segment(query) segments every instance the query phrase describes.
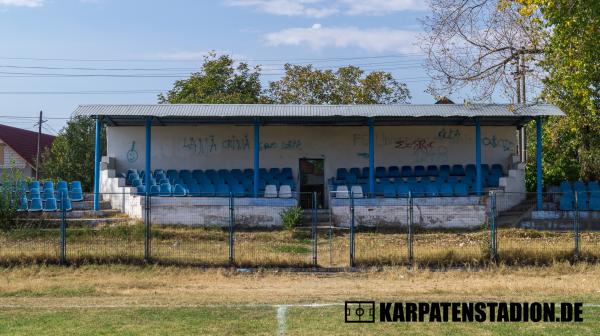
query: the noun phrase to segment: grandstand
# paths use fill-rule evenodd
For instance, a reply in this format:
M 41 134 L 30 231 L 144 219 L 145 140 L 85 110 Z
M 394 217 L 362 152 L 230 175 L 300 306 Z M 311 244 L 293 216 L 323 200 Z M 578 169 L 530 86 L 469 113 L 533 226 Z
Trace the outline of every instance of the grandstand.
M 303 195 L 314 192 L 319 195 L 319 208 L 332 208 L 350 197 L 365 200 L 364 207 L 370 207 L 410 196 L 416 198 L 445 199 L 442 203 L 457 207 L 448 211 L 460 211 L 460 207 L 485 204 L 487 191 L 493 189 L 501 193 L 521 193 L 521 197 L 508 197 L 498 204 L 509 209 L 523 200 L 525 188 L 524 165 L 519 159 L 517 130 L 532 119 L 537 121 L 539 142 L 541 138 L 541 117 L 564 115 L 555 106 L 537 105 L 516 108 L 511 105 L 483 104 L 339 106 L 285 105 L 81 105 L 73 114 L 97 118 L 97 128 L 104 122 L 107 126 L 107 156 L 101 159 L 99 145 L 96 149 L 95 193 L 99 202 L 101 193 L 112 193 L 119 196 L 104 195 L 116 207 L 134 217 L 142 217 L 144 196 L 157 196 L 152 205 L 165 204 L 165 216 L 153 209 L 152 218 L 157 222 L 178 224 L 183 222 L 168 209 L 175 199 L 186 199 L 187 213 L 203 217 L 212 214 L 194 213 L 194 206 L 201 204 L 227 205 L 227 198 L 231 195 L 257 207 L 288 207 L 303 205 Z M 542 209 L 541 170 L 538 170 L 538 207 Z M 542 151 L 539 145 L 535 157 L 541 162 Z

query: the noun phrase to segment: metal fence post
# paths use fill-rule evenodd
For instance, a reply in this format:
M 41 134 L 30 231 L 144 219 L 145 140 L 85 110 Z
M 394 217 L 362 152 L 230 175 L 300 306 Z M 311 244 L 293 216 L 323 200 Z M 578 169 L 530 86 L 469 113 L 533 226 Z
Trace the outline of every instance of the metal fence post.
M 493 190 L 490 193 L 490 257 L 493 262 L 497 261 L 497 234 L 496 219 L 497 215 L 496 198 L 496 194 Z
M 229 264 L 232 265 L 234 264 L 234 226 L 235 222 L 234 203 L 233 193 L 230 193 L 229 200 Z
M 312 242 L 313 256 L 312 254 L 313 260 L 313 267 L 315 268 L 318 266 L 317 261 L 317 252 L 318 254 L 317 247 L 318 247 L 317 240 L 317 224 L 318 220 L 317 203 L 317 193 L 313 191 L 312 196 Z
M 349 258 L 350 256 L 349 264 L 350 262 L 350 267 L 354 267 L 355 263 L 354 262 L 354 252 L 355 226 L 355 218 L 354 199 L 353 192 L 351 191 L 349 192 L 350 200 L 350 210 L 351 214 L 350 231 L 350 249 L 349 254 L 350 252 Z
M 151 258 L 151 249 L 150 245 L 151 241 L 151 212 L 150 214 L 151 208 L 151 194 L 147 193 L 145 200 L 145 218 L 144 241 L 144 262 L 150 262 Z
M 65 194 L 67 193 L 61 190 L 61 215 L 60 238 L 60 264 L 65 266 L 66 262 L 66 207 L 66 199 Z
M 580 213 L 578 205 L 578 201 L 579 193 L 578 191 L 574 191 L 575 212 L 574 217 L 574 259 L 576 262 L 579 258 L 580 254 Z
M 409 265 L 413 265 L 414 258 L 413 251 L 413 238 L 414 240 L 413 233 L 413 223 L 414 219 L 413 200 L 412 194 L 409 190 L 408 197 L 408 233 L 407 241 L 408 253 L 408 261 Z

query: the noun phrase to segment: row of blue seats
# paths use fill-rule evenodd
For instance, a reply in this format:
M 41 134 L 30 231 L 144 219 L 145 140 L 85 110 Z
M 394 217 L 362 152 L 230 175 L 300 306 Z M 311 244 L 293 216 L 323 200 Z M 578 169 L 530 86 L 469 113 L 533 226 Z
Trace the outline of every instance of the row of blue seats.
M 469 187 L 463 183 L 457 183 L 453 185 L 448 183 L 437 184 L 433 183 L 425 185 L 417 184 L 401 184 L 397 185 L 391 184 L 384 185 L 381 190 L 375 189 L 375 196 L 382 196 L 386 198 L 404 197 L 408 197 L 410 191 L 410 195 L 414 197 L 465 197 L 470 195 Z M 336 198 L 347 198 L 346 193 L 350 190 L 354 194 L 361 195 L 356 198 L 362 198 L 362 194 L 367 194 L 365 187 L 360 185 L 348 186 L 338 186 L 334 193 Z
M 561 192 L 565 193 L 568 192 L 578 191 L 578 192 L 582 191 L 586 191 L 595 192 L 600 191 L 600 184 L 596 181 L 591 181 L 586 184 L 585 182 L 581 181 L 576 181 L 572 183 L 569 181 L 562 181 L 559 187 Z
M 79 181 L 74 181 L 69 184 L 65 181 L 60 181 L 56 184 L 57 190 L 54 189 L 54 183 L 51 181 L 44 181 L 42 184 L 38 181 L 32 181 L 28 183 L 24 181 L 20 181 L 18 184 L 18 192 L 23 195 L 29 195 L 29 199 L 38 198 L 45 199 L 50 198 L 54 198 L 63 193 L 67 193 L 69 198 L 73 201 L 81 201 L 84 199 L 81 184 Z
M 376 183 L 386 184 L 413 183 L 452 183 L 450 184 L 461 182 L 468 184 L 470 186 L 474 186 L 476 182 L 475 177 L 467 176 L 451 176 L 445 177 L 441 176 L 433 177 L 425 176 L 427 177 L 410 177 L 382 178 L 376 179 Z M 334 186 L 352 184 L 368 184 L 368 179 L 362 178 L 356 178 L 352 175 L 347 175 L 346 180 L 329 179 L 329 184 Z M 482 185 L 484 188 L 489 187 L 495 188 L 499 186 L 500 176 L 494 175 L 490 175 L 488 176 L 482 176 Z
M 432 176 L 476 176 L 476 164 L 468 164 L 465 166 L 457 164 L 454 165 L 443 165 L 439 166 L 433 165 L 426 166 L 418 165 L 413 168 L 412 166 L 403 166 L 400 168 L 397 166 L 391 166 L 387 168 L 382 166 L 375 167 L 375 178 L 419 177 Z M 336 178 L 339 180 L 345 180 L 349 174 L 359 178 L 369 178 L 369 167 L 364 167 L 361 169 L 357 167 L 349 168 L 338 168 L 336 172 Z M 493 175 L 504 176 L 503 167 L 499 164 L 493 164 L 491 167 L 487 164 L 482 164 L 482 176 Z
M 591 192 L 581 191 L 577 191 L 577 200 L 575 200 L 575 193 L 571 192 L 566 192 L 561 194 L 559 201 L 559 209 L 565 211 L 571 211 L 576 209 L 584 211 L 600 211 L 600 190 Z
M 184 180 L 191 177 L 198 179 L 204 176 L 210 178 L 214 176 L 218 176 L 224 179 L 229 176 L 237 177 L 238 179 L 242 177 L 252 178 L 254 175 L 254 170 L 249 168 L 244 170 L 238 169 L 231 169 L 233 170 L 221 169 L 217 170 L 213 169 L 202 170 L 198 169 L 194 170 L 169 170 L 157 169 L 152 172 L 152 177 L 156 179 L 166 178 L 169 179 L 179 179 Z M 293 179 L 292 169 L 288 167 L 284 168 L 269 168 L 271 169 L 261 168 L 259 171 L 259 175 L 267 180 L 267 177 L 273 178 L 280 177 L 287 179 Z M 129 169 L 126 174 L 122 175 L 129 181 L 133 178 L 145 178 L 144 171 L 140 171 L 133 169 Z
M 63 209 L 62 203 L 64 200 L 64 210 L 71 211 L 72 207 L 71 198 L 65 195 L 63 198 L 62 194 L 59 199 L 55 198 L 51 198 L 47 197 L 44 199 L 37 197 L 33 197 L 29 199 L 24 194 L 19 200 L 17 211 L 22 212 L 38 212 L 42 211 L 47 212 L 52 212 Z
M 237 179 L 233 177 L 227 177 L 225 180 L 219 177 L 215 177 L 211 179 L 207 178 L 202 178 L 198 180 L 194 178 L 187 178 L 184 180 L 175 179 L 177 180 L 163 179 L 156 181 L 154 178 L 151 182 L 151 185 L 171 184 L 173 186 L 179 184 L 188 186 L 197 185 L 215 185 L 226 184 L 232 187 L 239 184 L 243 186 L 247 189 L 252 189 L 253 183 L 253 179 L 247 178 Z M 296 187 L 296 183 L 292 180 L 288 179 L 269 179 L 271 180 L 259 179 L 259 188 L 262 189 L 268 184 L 272 184 L 277 186 L 284 185 L 290 185 L 295 191 Z M 130 184 L 131 186 L 136 187 L 141 185 L 145 185 L 145 181 L 142 179 L 133 179 Z

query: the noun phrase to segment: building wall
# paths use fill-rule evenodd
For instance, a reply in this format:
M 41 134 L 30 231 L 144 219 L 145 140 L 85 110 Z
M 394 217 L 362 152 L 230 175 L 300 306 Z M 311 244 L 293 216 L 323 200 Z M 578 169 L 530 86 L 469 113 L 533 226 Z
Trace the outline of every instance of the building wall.
M 195 126 L 158 126 L 152 128 L 152 169 L 216 169 L 251 168 L 253 164 L 253 126 L 216 125 Z M 327 178 L 334 176 L 338 167 L 368 167 L 368 128 L 352 126 L 263 126 L 261 130 L 261 167 L 292 167 L 296 176 L 299 158 L 325 158 L 325 173 Z M 458 164 L 475 163 L 474 127 L 460 126 L 376 126 L 375 131 L 375 164 L 385 166 L 398 165 Z M 116 159 L 116 173 L 124 172 L 129 168 L 143 169 L 145 160 L 145 127 L 107 127 L 107 155 Z M 482 161 L 489 164 L 500 163 L 507 169 L 516 150 L 516 127 L 482 127 Z
M 34 171 L 31 167 L 26 161 L 0 139 L 0 174 L 5 171 L 10 171 L 10 169 L 15 168 L 21 170 L 25 176 L 34 176 Z

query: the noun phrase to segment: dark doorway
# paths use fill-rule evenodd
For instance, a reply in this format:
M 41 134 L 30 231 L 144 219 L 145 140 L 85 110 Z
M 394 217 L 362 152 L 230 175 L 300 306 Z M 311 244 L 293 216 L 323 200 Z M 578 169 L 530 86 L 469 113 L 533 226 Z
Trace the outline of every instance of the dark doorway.
M 303 158 L 299 160 L 300 190 L 301 193 L 300 198 L 300 203 L 301 207 L 306 209 L 312 207 L 312 193 L 317 192 L 317 204 L 318 208 L 323 208 L 323 201 L 325 184 L 324 171 L 324 159 L 311 159 Z

